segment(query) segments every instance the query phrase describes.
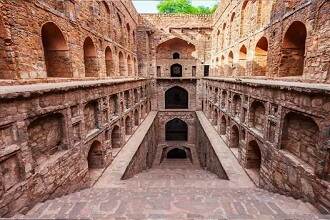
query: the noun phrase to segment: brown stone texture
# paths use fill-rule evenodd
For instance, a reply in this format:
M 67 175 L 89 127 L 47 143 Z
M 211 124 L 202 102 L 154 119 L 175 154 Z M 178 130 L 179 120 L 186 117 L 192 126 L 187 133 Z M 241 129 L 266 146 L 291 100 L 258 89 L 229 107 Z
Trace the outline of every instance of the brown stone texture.
M 0 217 L 10 217 L 17 213 L 25 213 L 37 203 L 93 186 L 120 155 L 126 145 L 136 147 L 136 154 L 129 159 L 123 179 L 127 179 L 149 168 L 170 170 L 177 164 L 194 169 L 204 168 L 214 173 L 226 183 L 238 168 L 249 175 L 257 187 L 309 202 L 324 213 L 330 213 L 330 42 L 330 4 L 328 0 L 221 0 L 214 15 L 138 14 L 130 0 L 83 1 L 33 0 L 1 0 L 0 5 Z M 155 118 L 142 137 L 139 130 L 151 115 Z M 237 166 L 229 168 L 225 164 L 229 153 Z M 222 148 L 226 147 L 226 155 L 221 155 L 215 146 L 215 139 Z M 185 157 L 183 163 L 177 158 L 170 158 L 174 151 Z M 139 142 L 133 143 L 134 136 L 139 138 Z
M 208 94 L 219 90 L 217 99 L 222 103 L 226 103 L 227 108 L 223 108 L 210 94 L 204 99 L 203 110 L 218 131 L 229 147 L 236 147 L 238 142 L 237 157 L 242 165 L 260 187 L 292 196 L 309 200 L 321 210 L 327 213 L 329 206 L 329 187 L 327 166 L 329 154 L 327 150 L 328 135 L 324 131 L 328 131 L 330 114 L 328 110 L 329 96 L 328 92 L 321 89 L 310 90 L 309 88 L 297 87 L 293 84 L 279 87 L 275 81 L 267 87 L 253 81 L 245 80 L 239 82 L 235 81 L 216 78 L 212 78 L 204 81 L 204 91 Z M 227 103 L 233 103 L 237 96 L 241 97 L 240 109 Z M 248 120 L 236 116 L 236 111 L 243 113 Z
M 109 54 L 106 59 L 106 48 L 111 48 L 113 62 L 118 63 L 120 53 L 122 54 L 126 66 L 128 56 L 132 57 L 132 62 L 137 61 L 136 48 L 136 31 L 138 15 L 130 1 L 83 1 L 79 2 L 71 1 L 52 1 L 37 0 L 29 1 L 8 1 L 0 2 L 1 11 L 0 18 L 0 52 L 1 60 L 0 65 L 3 70 L 0 75 L 1 79 L 27 79 L 53 77 L 104 77 L 108 75 L 106 69 L 106 60 L 109 60 Z M 128 75 L 119 71 L 119 65 L 113 67 L 111 75 L 116 76 Z M 31 17 L 33 13 L 33 19 L 26 19 Z M 131 71 L 129 75 L 135 75 Z M 20 13 L 11 13 L 15 11 Z
M 329 39 L 329 16 L 326 16 L 330 6 L 328 1 L 291 1 L 277 0 L 275 1 L 263 0 L 254 1 L 250 0 L 234 1 L 224 0 L 219 3 L 219 8 L 214 16 L 214 26 L 212 32 L 212 76 L 237 76 L 241 77 L 262 76 L 269 78 L 281 80 L 289 78 L 290 80 L 329 83 L 329 45 L 325 39 Z
M 2 96 L 0 108 L 1 112 L 1 124 L 0 128 L 1 140 L 0 156 L 1 186 L 1 216 L 8 216 L 18 211 L 23 211 L 40 201 L 58 196 L 90 186 L 96 168 L 104 168 L 112 161 L 118 150 L 126 142 L 124 121 L 129 115 L 133 117 L 133 111 L 138 113 L 134 115 L 140 119 L 136 123 L 137 126 L 150 109 L 144 107 L 148 105 L 149 94 L 145 89 L 151 84 L 143 79 L 137 81 L 113 83 L 89 86 L 87 90 L 79 88 L 51 89 L 38 95 L 38 91 L 22 93 L 18 96 L 12 95 Z M 132 95 L 134 90 L 144 93 L 138 96 L 136 103 L 123 111 L 117 109 L 117 114 L 104 114 L 104 112 L 113 112 L 109 104 L 110 97 L 118 96 L 117 102 L 123 99 L 125 91 L 132 90 Z M 145 115 L 139 116 L 143 105 Z M 18 102 L 12 102 L 14 98 Z M 129 99 L 134 99 L 130 95 Z

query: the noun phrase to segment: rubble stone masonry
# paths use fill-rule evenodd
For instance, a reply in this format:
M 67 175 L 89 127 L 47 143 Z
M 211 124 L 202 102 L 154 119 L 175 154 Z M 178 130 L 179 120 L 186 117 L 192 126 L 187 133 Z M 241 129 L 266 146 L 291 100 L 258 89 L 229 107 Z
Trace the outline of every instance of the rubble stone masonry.
M 210 15 L 138 14 L 130 0 L 79 1 L 71 0 L 1 0 L 0 5 L 0 217 L 9 217 L 19 212 L 24 213 L 39 202 L 92 186 L 106 168 L 113 160 L 151 110 L 157 116 L 143 139 L 135 158 L 131 162 L 126 174 L 128 178 L 144 169 L 159 165 L 170 150 L 177 149 L 185 153 L 193 166 L 205 167 L 224 179 L 228 178 L 220 160 L 212 149 L 207 135 L 196 118 L 196 111 L 203 111 L 220 136 L 258 187 L 308 201 L 324 213 L 330 213 L 330 2 L 326 0 L 221 0 L 216 13 Z

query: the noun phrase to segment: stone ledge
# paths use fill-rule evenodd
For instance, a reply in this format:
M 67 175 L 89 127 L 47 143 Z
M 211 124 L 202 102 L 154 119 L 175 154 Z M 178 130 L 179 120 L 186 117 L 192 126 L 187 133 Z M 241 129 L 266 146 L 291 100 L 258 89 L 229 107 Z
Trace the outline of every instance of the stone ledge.
M 196 111 L 197 118 L 205 132 L 217 156 L 229 179 L 229 181 L 234 183 L 238 187 L 255 187 L 255 186 L 250 179 L 244 170 L 241 166 L 232 152 L 218 134 L 205 116 L 203 112 L 199 111 Z
M 142 123 L 130 138 L 120 151 L 111 164 L 105 171 L 98 181 L 94 186 L 96 188 L 105 188 L 111 186 L 119 187 L 124 185 L 126 183 L 123 181 L 121 181 L 122 178 L 134 156 L 141 144 L 149 129 L 153 123 L 157 115 L 157 111 L 151 111 Z
M 75 81 L 56 83 L 43 83 L 27 85 L 5 86 L 0 86 L 0 99 L 9 99 L 21 97 L 25 98 L 30 97 L 35 94 L 39 95 L 45 93 L 54 92 L 67 91 L 76 89 L 89 88 L 103 86 L 108 86 L 125 83 L 132 82 L 144 81 L 149 79 L 139 78 L 141 79 L 135 78 L 127 78 L 123 79 L 117 79 L 97 80 Z
M 321 93 L 330 94 L 330 84 L 312 83 L 299 82 L 289 81 L 283 81 L 271 79 L 244 79 L 216 77 L 204 77 L 204 80 L 218 81 L 223 82 L 238 84 L 247 85 L 247 86 L 264 87 L 270 87 L 278 89 L 293 90 L 298 92 L 315 93 Z

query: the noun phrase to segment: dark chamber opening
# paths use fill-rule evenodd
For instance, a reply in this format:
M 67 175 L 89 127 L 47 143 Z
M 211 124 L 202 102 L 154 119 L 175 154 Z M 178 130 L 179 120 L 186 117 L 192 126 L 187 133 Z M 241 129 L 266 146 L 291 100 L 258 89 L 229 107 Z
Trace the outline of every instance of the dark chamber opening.
M 165 127 L 166 131 L 166 137 L 165 137 L 167 141 L 187 141 L 188 135 L 188 128 L 187 124 L 183 121 L 177 118 L 174 119 L 166 123 Z
M 180 54 L 176 52 L 176 53 L 173 54 L 173 59 L 180 59 Z
M 165 109 L 188 109 L 188 92 L 184 89 L 180 87 L 176 86 L 170 89 L 165 92 Z
M 171 67 L 171 77 L 182 77 L 182 66 L 179 64 L 173 64 Z
M 181 149 L 175 148 L 171 150 L 167 153 L 167 158 L 170 159 L 186 159 L 187 157 L 187 155 L 185 151 Z

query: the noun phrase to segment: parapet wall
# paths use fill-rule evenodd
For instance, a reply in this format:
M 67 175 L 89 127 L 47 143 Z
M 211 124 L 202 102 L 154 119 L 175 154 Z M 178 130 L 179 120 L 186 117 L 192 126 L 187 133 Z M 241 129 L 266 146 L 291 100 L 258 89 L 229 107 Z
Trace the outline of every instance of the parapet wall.
M 72 82 L 56 84 L 20 86 L 19 92 L 11 87 L 1 91 L 0 100 L 0 147 L 0 170 L 3 175 L 0 176 L 0 216 L 10 216 L 17 212 L 25 212 L 36 203 L 72 192 L 90 186 L 95 181 L 102 170 L 110 163 L 150 110 L 150 82 L 146 80 L 133 80 L 129 81 L 121 80 L 109 80 L 105 82 L 86 81 L 82 83 Z
M 203 110 L 228 146 L 237 153 L 237 157 L 241 164 L 260 187 L 280 193 L 309 201 L 325 213 L 329 213 L 330 198 L 328 193 L 330 186 L 329 178 L 330 174 L 329 131 L 330 126 L 329 103 L 329 86 L 322 88 L 316 87 L 310 87 L 305 83 L 289 83 L 260 80 L 243 80 L 239 81 L 222 78 L 212 78 L 204 81 L 204 99 Z

